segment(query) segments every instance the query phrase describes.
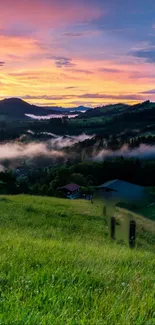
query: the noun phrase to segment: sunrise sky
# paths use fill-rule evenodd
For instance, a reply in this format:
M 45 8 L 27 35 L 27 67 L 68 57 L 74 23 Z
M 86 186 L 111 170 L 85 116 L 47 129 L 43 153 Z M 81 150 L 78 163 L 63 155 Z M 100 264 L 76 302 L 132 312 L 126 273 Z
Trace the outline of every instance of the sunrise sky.
M 81 105 L 95 106 L 119 102 L 133 103 L 149 99 L 155 102 L 155 0 L 149 0 L 59 0 L 1 0 L 0 5 L 0 99 L 7 97 L 19 97 L 31 103 L 48 106 L 55 105 L 69 107 Z

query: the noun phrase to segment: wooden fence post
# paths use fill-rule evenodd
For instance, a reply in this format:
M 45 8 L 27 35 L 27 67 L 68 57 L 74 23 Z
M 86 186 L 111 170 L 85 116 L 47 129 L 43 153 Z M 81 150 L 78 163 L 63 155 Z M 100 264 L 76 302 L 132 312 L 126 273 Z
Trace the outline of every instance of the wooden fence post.
M 116 222 L 115 217 L 111 217 L 110 228 L 111 239 L 115 240 L 113 239 L 115 239 L 115 234 Z
M 130 248 L 134 248 L 135 247 L 136 237 L 136 222 L 133 220 L 131 220 L 129 226 L 129 246 Z

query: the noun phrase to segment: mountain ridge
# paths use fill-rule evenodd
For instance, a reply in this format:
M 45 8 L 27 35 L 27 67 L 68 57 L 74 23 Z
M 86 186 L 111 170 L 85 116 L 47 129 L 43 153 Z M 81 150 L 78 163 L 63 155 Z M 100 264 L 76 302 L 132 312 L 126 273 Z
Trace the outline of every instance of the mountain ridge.
M 72 114 L 79 113 L 79 116 L 76 118 L 88 118 L 102 116 L 118 115 L 124 113 L 129 112 L 133 112 L 142 111 L 146 109 L 155 108 L 155 103 L 151 103 L 150 101 L 147 101 L 133 105 L 124 104 L 122 103 L 107 105 L 99 107 L 93 108 L 83 106 L 79 106 L 71 108 L 65 108 L 57 106 L 43 106 L 43 107 L 31 104 L 19 98 L 13 97 L 11 98 L 7 98 L 0 101 L 0 114 L 13 119 L 28 119 L 27 115 L 45 116 L 55 114 Z
M 30 104 L 27 102 L 19 98 L 13 97 L 12 98 L 8 98 L 1 100 L 0 101 L 0 115 L 5 115 L 9 117 L 16 118 L 29 118 L 24 115 L 27 114 L 31 114 L 41 116 L 46 116 L 50 114 L 58 114 L 67 113 L 71 114 L 77 112 L 85 111 L 88 109 L 92 109 L 82 106 L 80 106 L 72 108 L 64 108 L 55 106 L 51 107 L 43 106 L 43 107 L 32 104 Z

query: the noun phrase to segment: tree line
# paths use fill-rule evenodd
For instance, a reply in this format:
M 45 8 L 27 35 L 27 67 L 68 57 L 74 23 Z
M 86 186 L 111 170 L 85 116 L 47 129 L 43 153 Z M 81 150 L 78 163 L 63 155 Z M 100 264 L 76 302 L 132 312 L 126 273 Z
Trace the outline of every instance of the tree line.
M 60 187 L 72 182 L 81 186 L 83 191 L 87 194 L 92 193 L 96 186 L 103 184 L 103 183 L 113 179 L 119 179 L 144 186 L 155 186 L 155 160 L 144 160 L 142 161 L 138 159 L 126 159 L 121 157 L 119 158 L 110 159 L 103 162 L 83 162 L 72 165 L 56 166 L 57 167 L 50 166 L 45 168 L 29 169 L 25 172 L 17 175 L 15 171 L 0 172 L 0 193 L 3 194 L 21 194 L 20 193 L 36 195 L 59 196 L 63 195 L 60 191 L 56 190 Z

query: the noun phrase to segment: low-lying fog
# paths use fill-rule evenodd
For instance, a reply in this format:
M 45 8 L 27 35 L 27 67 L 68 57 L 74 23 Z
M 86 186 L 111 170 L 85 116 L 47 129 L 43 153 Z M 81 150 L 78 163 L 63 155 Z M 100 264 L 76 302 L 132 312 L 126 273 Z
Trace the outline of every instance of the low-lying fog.
M 59 118 L 68 117 L 70 120 L 70 118 L 74 118 L 78 116 L 78 114 L 71 114 L 67 115 L 65 114 L 66 115 L 62 114 L 50 114 L 46 116 L 39 116 L 31 114 L 26 114 L 24 115 L 33 119 L 40 120 L 47 120 L 55 118 Z
M 88 155 L 85 148 L 79 149 L 74 148 L 74 145 L 78 143 L 94 137 L 93 135 L 82 134 L 77 136 L 61 136 L 51 133 L 41 132 L 46 135 L 46 134 L 52 137 L 45 142 L 32 141 L 28 143 L 24 143 L 20 141 L 9 142 L 0 144 L 0 157 L 1 171 L 5 160 L 12 161 L 23 159 L 30 159 L 32 162 L 32 159 L 37 158 L 38 162 L 41 157 L 49 158 L 51 162 L 54 162 L 58 159 L 64 159 L 64 162 L 70 159 L 87 160 L 98 161 L 102 161 L 107 158 L 111 158 L 116 157 L 123 156 L 127 158 L 133 157 L 137 157 L 141 159 L 150 159 L 155 158 L 155 146 L 151 146 L 143 144 L 136 148 L 132 149 L 129 148 L 128 145 L 123 145 L 121 149 L 113 151 L 104 148 L 99 150 L 96 144 Z M 30 134 L 35 134 L 30 130 L 27 132 Z

